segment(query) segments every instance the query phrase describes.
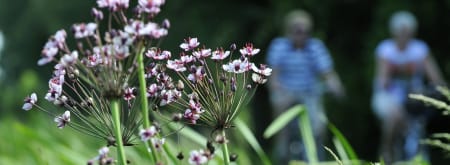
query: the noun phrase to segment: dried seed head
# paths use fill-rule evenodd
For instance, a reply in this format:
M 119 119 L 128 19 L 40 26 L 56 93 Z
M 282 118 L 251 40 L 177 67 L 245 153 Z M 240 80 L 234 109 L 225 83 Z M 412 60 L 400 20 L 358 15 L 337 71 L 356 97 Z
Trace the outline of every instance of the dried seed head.
M 107 146 L 115 146 L 116 141 L 114 137 L 110 136 L 107 138 Z
M 211 141 L 207 141 L 207 148 L 210 152 L 211 153 L 213 154 L 215 152 L 215 148 L 212 142 Z
M 226 77 L 223 73 L 220 75 L 220 81 L 223 81 L 221 82 L 226 83 L 227 78 Z
M 180 80 L 178 80 L 176 88 L 178 91 L 183 91 L 184 87 L 184 83 Z
M 163 28 L 168 29 L 170 28 L 170 21 L 168 19 L 164 19 L 162 25 Z
M 230 50 L 232 50 L 232 51 L 236 50 L 236 46 L 237 47 L 235 43 L 234 43 L 230 45 Z
M 237 154 L 233 153 L 232 153 L 229 158 L 231 162 L 235 162 L 237 160 L 238 156 Z
M 184 156 L 182 152 L 179 152 L 177 156 L 177 159 L 181 160 L 184 159 Z
M 172 116 L 172 121 L 177 122 L 181 120 L 183 116 L 181 113 L 174 113 Z
M 228 142 L 229 141 L 225 138 L 227 137 L 223 137 L 225 136 L 219 134 L 219 135 L 216 136 L 215 141 L 216 142 L 220 144 L 223 144 Z

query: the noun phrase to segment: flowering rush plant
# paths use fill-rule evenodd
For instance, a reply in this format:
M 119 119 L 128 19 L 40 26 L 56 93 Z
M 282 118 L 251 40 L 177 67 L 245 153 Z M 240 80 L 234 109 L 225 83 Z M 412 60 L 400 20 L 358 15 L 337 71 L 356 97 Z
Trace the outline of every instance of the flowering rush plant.
M 88 161 L 88 164 L 127 164 L 124 146 L 136 145 L 139 138 L 149 151 L 149 160 L 156 164 L 179 164 L 183 156 L 181 152 L 176 157 L 168 148 L 162 128 L 156 123 L 165 121 L 183 123 L 187 125 L 201 125 L 210 127 L 215 136 L 214 143 L 221 144 L 225 165 L 230 163 L 227 144 L 226 129 L 230 128 L 239 111 L 251 98 L 258 85 L 264 84 L 272 70 L 264 65 L 256 65 L 250 61 L 260 51 L 249 42 L 239 49 L 233 43 L 228 50 L 221 48 L 210 49 L 200 43 L 197 38 L 187 38 L 179 45 L 178 56 L 172 55 L 173 53 L 158 46 L 162 38 L 167 36 L 170 23 L 166 18 L 158 24 L 156 17 L 165 1 L 161 0 L 139 0 L 136 6 L 132 8 L 132 16 L 128 18 L 127 13 L 130 8 L 128 0 L 97 0 L 97 7 L 90 10 L 94 19 L 92 22 L 74 24 L 69 32 L 63 29 L 56 32 L 46 43 L 37 64 L 42 65 L 54 64 L 54 70 L 49 81 L 49 91 L 43 95 L 45 100 L 52 103 L 63 111 L 55 110 L 51 111 L 38 104 L 38 96 L 35 92 L 25 98 L 22 109 L 28 111 L 35 108 L 53 116 L 58 128 L 70 127 L 82 133 L 105 140 L 106 146 L 99 150 L 99 155 Z M 205 164 L 214 156 L 214 145 L 209 142 L 206 148 L 190 151 L 189 164 Z M 110 146 L 117 147 L 117 160 L 108 156 Z M 75 39 L 74 45 L 68 45 L 66 39 Z

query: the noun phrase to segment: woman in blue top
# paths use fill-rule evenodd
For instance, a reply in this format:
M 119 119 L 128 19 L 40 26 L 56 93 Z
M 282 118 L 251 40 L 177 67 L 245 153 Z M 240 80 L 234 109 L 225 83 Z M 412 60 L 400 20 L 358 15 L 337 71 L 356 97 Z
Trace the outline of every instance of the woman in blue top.
M 405 104 L 408 98 L 408 93 L 419 93 L 424 92 L 425 84 L 424 80 L 428 78 L 433 85 L 440 85 L 444 84 L 440 74 L 434 61 L 430 54 L 429 49 L 426 43 L 413 37 L 417 27 L 417 23 L 412 13 L 401 11 L 396 13 L 391 17 L 390 24 L 390 29 L 392 37 L 381 42 L 375 50 L 377 64 L 372 105 L 375 112 L 382 124 L 382 138 L 381 153 L 386 162 L 389 164 L 397 160 L 410 159 L 418 153 L 420 134 L 423 120 L 416 117 L 408 116 L 405 110 Z
M 270 45 L 268 52 L 267 62 L 273 70 L 272 75 L 269 81 L 269 86 L 271 94 L 271 101 L 277 115 L 297 104 L 304 104 L 307 109 L 315 139 L 316 139 L 319 158 L 323 158 L 321 154 L 323 149 L 322 144 L 325 134 L 325 129 L 327 121 L 321 100 L 324 91 L 322 81 L 325 80 L 327 86 L 335 95 L 340 96 L 344 95 L 340 80 L 333 70 L 333 65 L 332 60 L 328 51 L 324 44 L 318 39 L 309 36 L 312 29 L 312 21 L 310 15 L 303 11 L 293 11 L 286 16 L 285 20 L 286 36 L 274 39 Z M 305 154 L 298 131 L 298 122 L 293 121 L 289 126 L 290 128 L 282 130 L 276 141 L 276 155 L 281 164 L 286 164 L 290 160 L 304 158 Z

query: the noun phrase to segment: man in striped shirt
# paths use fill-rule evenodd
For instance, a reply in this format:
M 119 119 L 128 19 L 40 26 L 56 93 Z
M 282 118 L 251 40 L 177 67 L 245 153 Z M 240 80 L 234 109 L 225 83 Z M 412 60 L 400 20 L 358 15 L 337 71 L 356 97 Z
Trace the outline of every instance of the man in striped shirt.
M 317 144 L 318 156 L 323 159 L 323 152 L 322 141 L 325 137 L 325 128 L 327 121 L 321 100 L 324 91 L 322 81 L 324 81 L 330 91 L 337 96 L 343 96 L 344 94 L 339 78 L 333 69 L 333 63 L 326 47 L 320 40 L 309 36 L 312 26 L 312 21 L 310 15 L 303 11 L 293 11 L 285 17 L 286 37 L 282 37 L 274 39 L 271 44 L 268 51 L 267 63 L 273 68 L 272 75 L 269 82 L 269 86 L 271 94 L 271 101 L 277 115 L 297 104 L 303 104 L 307 110 L 308 114 Z M 277 156 L 281 164 L 286 164 L 289 160 L 305 158 L 304 149 L 298 131 L 298 122 L 294 121 L 289 124 L 288 128 L 283 130 L 277 138 Z

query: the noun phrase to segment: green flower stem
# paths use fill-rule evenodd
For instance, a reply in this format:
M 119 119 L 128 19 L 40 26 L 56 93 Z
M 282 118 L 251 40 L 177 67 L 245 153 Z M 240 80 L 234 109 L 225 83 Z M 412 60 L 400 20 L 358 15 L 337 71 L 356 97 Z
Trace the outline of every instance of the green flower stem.
M 143 54 L 145 49 L 143 48 L 139 54 L 137 55 L 138 69 L 139 89 L 140 90 L 139 93 L 141 101 L 141 106 L 143 118 L 144 124 L 143 122 L 144 128 L 146 128 L 150 127 L 149 110 L 148 105 L 148 101 L 146 95 L 146 86 L 145 73 L 144 62 L 143 58 L 144 54 Z
M 144 52 L 145 48 L 142 48 L 140 52 L 137 56 L 138 68 L 139 90 L 139 93 L 141 101 L 141 105 L 143 120 L 143 126 L 144 128 L 148 128 L 150 127 L 149 110 L 148 105 L 148 101 L 146 95 L 146 82 L 145 77 L 144 58 L 143 60 Z M 155 165 L 158 161 L 158 157 L 156 148 L 154 146 L 151 141 L 147 143 L 150 146 L 151 150 L 151 157 L 152 155 Z
M 120 110 L 119 101 L 115 99 L 113 100 L 111 100 L 111 108 L 114 126 L 114 130 L 116 143 L 118 158 L 118 163 L 121 165 L 126 165 L 126 160 L 123 142 L 122 139 L 122 135 L 120 125 L 121 127 L 120 118 Z
M 222 130 L 222 135 L 225 140 L 223 144 L 222 143 L 222 148 L 224 163 L 225 165 L 229 165 L 230 163 L 230 158 L 228 149 L 226 140 L 226 136 L 225 129 Z

